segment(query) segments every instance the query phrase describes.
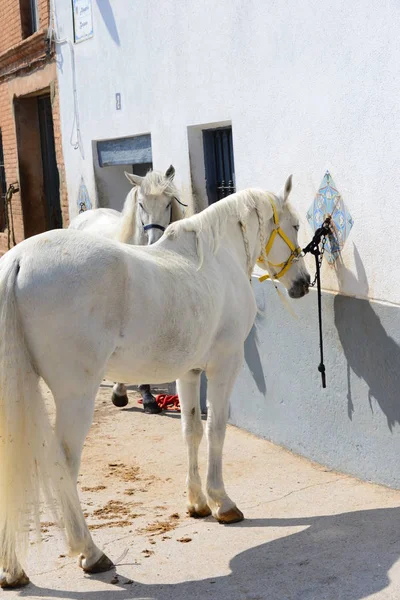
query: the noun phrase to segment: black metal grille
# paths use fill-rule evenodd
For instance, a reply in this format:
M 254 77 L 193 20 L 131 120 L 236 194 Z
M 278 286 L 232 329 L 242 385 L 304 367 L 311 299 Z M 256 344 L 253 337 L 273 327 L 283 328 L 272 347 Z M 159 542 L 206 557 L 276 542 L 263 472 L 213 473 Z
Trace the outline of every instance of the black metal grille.
M 232 133 L 231 127 L 218 129 L 203 131 L 203 135 L 205 163 L 207 192 L 210 204 L 236 192 L 235 182 Z
M 5 223 L 6 203 L 6 198 L 7 190 L 5 169 L 4 162 L 4 156 L 1 129 L 0 132 L 0 200 L 1 198 L 0 207 L 0 231 L 4 231 L 5 227 Z

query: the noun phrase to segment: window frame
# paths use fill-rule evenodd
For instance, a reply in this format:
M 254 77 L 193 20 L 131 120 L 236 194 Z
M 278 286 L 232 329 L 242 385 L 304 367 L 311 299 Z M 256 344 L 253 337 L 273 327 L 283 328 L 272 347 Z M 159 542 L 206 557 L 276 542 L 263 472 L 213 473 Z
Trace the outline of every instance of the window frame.
M 32 34 L 39 30 L 39 23 L 38 4 L 38 0 L 30 0 L 31 20 Z
M 39 17 L 38 0 L 19 0 L 22 39 L 27 39 L 39 30 Z

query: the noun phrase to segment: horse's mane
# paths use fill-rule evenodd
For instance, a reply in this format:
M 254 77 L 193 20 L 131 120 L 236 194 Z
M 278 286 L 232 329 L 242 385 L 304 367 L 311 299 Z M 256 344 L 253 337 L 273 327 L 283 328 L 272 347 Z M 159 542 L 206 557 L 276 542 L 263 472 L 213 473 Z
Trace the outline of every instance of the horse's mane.
M 137 195 L 139 188 L 145 196 L 159 196 L 163 194 L 171 198 L 171 223 L 182 219 L 184 215 L 178 200 L 180 200 L 180 194 L 172 179 L 165 176 L 165 174 L 157 171 L 149 171 L 143 179 L 140 186 L 135 186 L 127 195 L 122 212 L 121 226 L 118 228 L 117 237 L 119 242 L 126 243 L 131 239 L 135 231 L 136 223 Z
M 149 171 L 144 178 L 141 183 L 140 187 L 144 195 L 158 196 L 159 195 L 164 194 L 170 197 L 179 196 L 179 192 L 174 183 L 170 178 L 166 177 L 164 173 L 156 171 Z
M 234 218 L 244 229 L 252 211 L 256 210 L 260 226 L 259 232 L 262 249 L 265 245 L 265 221 L 271 218 L 273 213 L 270 201 L 273 197 L 276 203 L 277 199 L 274 194 L 257 189 L 248 189 L 234 194 L 213 204 L 203 211 L 176 223 L 171 224 L 166 231 L 166 236 L 172 238 L 178 237 L 184 232 L 194 232 L 196 236 L 197 251 L 200 269 L 203 261 L 203 248 L 205 244 L 214 255 L 216 253 L 225 234 L 229 222 Z

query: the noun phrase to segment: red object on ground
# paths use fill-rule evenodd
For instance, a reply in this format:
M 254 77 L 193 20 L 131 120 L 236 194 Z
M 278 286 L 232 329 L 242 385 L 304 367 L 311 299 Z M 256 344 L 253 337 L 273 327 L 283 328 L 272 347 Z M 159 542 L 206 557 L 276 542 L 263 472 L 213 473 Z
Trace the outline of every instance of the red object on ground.
M 160 408 L 164 410 L 174 410 L 180 413 L 180 406 L 179 399 L 178 395 L 173 395 L 161 394 L 156 396 L 156 401 Z M 139 399 L 139 404 L 143 404 L 143 399 Z

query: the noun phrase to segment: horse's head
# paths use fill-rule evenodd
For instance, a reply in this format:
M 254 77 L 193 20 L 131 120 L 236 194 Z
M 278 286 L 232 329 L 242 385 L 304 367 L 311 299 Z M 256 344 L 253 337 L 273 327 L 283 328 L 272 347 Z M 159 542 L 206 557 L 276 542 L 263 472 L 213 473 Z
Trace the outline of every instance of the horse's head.
M 267 234 L 265 246 L 257 263 L 261 268 L 265 270 L 275 279 L 279 279 L 288 290 L 290 298 L 300 298 L 309 292 L 310 276 L 305 265 L 298 242 L 299 219 L 296 213 L 288 201 L 292 186 L 292 176 L 290 176 L 281 192 L 270 199 L 273 211 L 272 226 Z
M 136 216 L 137 226 L 141 227 L 147 238 L 148 245 L 152 244 L 158 240 L 170 223 L 183 218 L 182 210 L 180 208 L 179 193 L 173 182 L 175 170 L 172 164 L 167 170 L 165 174 L 155 171 L 150 171 L 143 177 L 125 172 L 126 177 L 135 188 L 136 210 Z

